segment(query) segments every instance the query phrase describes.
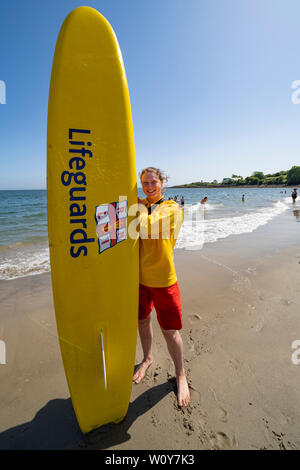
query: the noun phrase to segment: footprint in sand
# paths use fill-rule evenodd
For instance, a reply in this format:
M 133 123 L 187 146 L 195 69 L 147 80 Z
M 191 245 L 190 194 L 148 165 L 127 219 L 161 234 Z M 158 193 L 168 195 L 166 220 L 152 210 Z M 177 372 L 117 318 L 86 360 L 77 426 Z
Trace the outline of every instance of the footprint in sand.
M 150 375 L 149 373 L 151 379 L 156 383 L 159 378 L 159 377 L 162 372 L 162 367 L 158 365 L 157 365 L 151 370 Z
M 240 361 L 237 359 L 233 358 L 229 360 L 228 365 L 229 368 L 235 371 L 238 370 L 241 365 Z
M 248 289 L 248 291 L 251 287 L 251 281 L 246 277 L 239 276 L 235 276 L 232 282 L 232 290 L 238 293 L 240 293 L 244 292 L 244 290 Z
M 216 410 L 216 414 L 218 419 L 223 422 L 227 422 L 228 418 L 228 412 L 223 407 L 217 397 L 216 394 L 215 390 L 211 389 L 212 394 L 215 402 L 216 402 L 217 406 Z
M 248 267 L 247 270 L 247 272 L 251 274 L 256 275 L 256 268 L 254 267 Z
M 292 425 L 294 425 L 295 422 L 294 419 L 289 416 L 285 416 L 285 417 L 287 424 Z
M 151 422 L 154 427 L 156 427 L 161 424 L 160 423 L 159 417 L 158 419 L 155 413 L 152 413 L 151 418 Z
M 194 386 L 189 385 L 189 386 L 191 401 L 194 402 L 196 401 L 200 403 L 201 401 L 201 396 L 200 392 L 193 387 Z
M 215 432 L 217 433 L 212 433 L 210 437 L 210 445 L 211 443 L 213 449 L 218 450 L 226 450 L 235 449 L 237 446 L 237 444 L 235 436 L 231 438 L 226 434 L 222 432 Z
M 228 413 L 224 408 L 220 407 L 217 410 L 217 416 L 219 420 L 223 422 L 227 422 L 228 420 Z
M 292 302 L 293 301 L 283 298 L 281 298 L 280 301 L 281 304 L 285 306 L 289 306 Z
M 198 314 L 192 314 L 188 315 L 189 322 L 192 324 L 194 324 L 200 321 L 201 319 L 202 321 L 202 317 Z
M 264 326 L 264 318 L 262 318 L 260 322 L 255 325 L 255 331 L 257 332 L 261 332 Z
M 192 335 L 192 330 L 190 330 L 188 335 L 187 342 L 188 342 L 189 350 L 190 352 L 194 352 L 195 346 L 194 341 Z
M 186 434 L 189 435 L 191 435 L 195 430 L 195 426 L 193 420 L 189 417 L 184 417 L 183 420 L 183 426 L 186 430 Z

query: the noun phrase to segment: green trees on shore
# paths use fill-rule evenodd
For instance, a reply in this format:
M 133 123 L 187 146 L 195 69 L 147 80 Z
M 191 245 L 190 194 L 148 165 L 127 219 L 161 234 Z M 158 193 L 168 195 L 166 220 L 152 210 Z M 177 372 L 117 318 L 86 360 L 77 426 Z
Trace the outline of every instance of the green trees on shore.
M 225 185 L 227 186 L 256 185 L 262 186 L 275 185 L 300 185 L 300 166 L 294 166 L 289 170 L 285 171 L 281 171 L 271 174 L 265 174 L 260 171 L 254 171 L 251 176 L 243 177 L 239 175 L 232 174 L 231 178 L 223 178 L 223 182 L 219 183 L 215 180 L 212 182 L 195 182 L 178 186 L 176 187 L 201 187 Z
M 243 182 L 240 183 L 242 184 L 253 185 L 272 185 L 281 184 L 279 185 L 287 184 L 287 177 L 288 171 L 283 171 L 277 172 L 273 174 L 268 174 L 264 175 L 264 173 L 259 171 L 255 171 L 252 175 L 245 178 Z
M 287 185 L 295 185 L 300 184 L 300 167 L 298 166 L 294 166 L 288 171 L 287 178 Z
M 295 185 L 300 184 L 300 166 L 293 166 L 290 170 L 286 171 L 281 171 L 271 174 L 265 174 L 261 171 L 257 171 L 253 172 L 251 176 L 249 176 L 244 179 L 242 177 L 236 178 L 236 175 L 232 175 L 232 179 L 226 179 L 226 184 L 223 179 L 223 184 L 236 185 L 277 185 Z

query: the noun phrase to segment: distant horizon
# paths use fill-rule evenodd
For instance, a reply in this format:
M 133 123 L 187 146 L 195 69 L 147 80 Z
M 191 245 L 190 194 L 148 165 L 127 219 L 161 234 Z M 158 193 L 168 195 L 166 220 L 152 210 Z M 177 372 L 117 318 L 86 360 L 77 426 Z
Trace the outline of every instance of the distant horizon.
M 45 187 L 43 188 L 0 188 L 0 191 L 31 191 L 35 190 L 40 191 L 45 190 L 46 192 L 47 188 Z M 170 186 L 163 186 L 167 189 L 170 188 L 170 189 L 178 186 L 196 183 L 194 182 L 188 182 L 186 183 L 181 183 L 173 184 Z M 276 173 L 284 171 L 287 172 L 290 170 L 274 170 L 276 171 L 266 173 L 269 174 Z M 223 179 L 228 178 L 232 178 L 230 177 L 223 177 L 221 181 L 220 179 L 217 184 L 223 184 Z M 203 181 L 203 184 L 207 183 L 214 184 L 216 184 L 211 181 Z M 257 172 L 261 172 L 261 170 L 255 170 L 251 173 Z M 138 189 L 142 189 L 142 186 L 137 186 Z M 242 176 L 243 179 L 247 177 L 240 175 L 238 176 Z M 295 164 L 291 166 L 299 166 Z M 232 175 L 238 173 L 231 173 Z M 244 187 L 249 185 L 243 185 Z M 262 173 L 265 175 L 264 171 Z M 290 185 L 288 186 L 292 186 L 294 185 Z M 189 189 L 191 188 L 187 188 L 185 189 Z M 299 165 L 300 167 L 300 162 Z M 183 189 L 185 188 L 180 188 Z
M 258 189 L 256 188 L 263 189 L 270 188 L 270 189 L 285 187 L 287 188 L 298 187 L 300 186 L 300 184 L 296 184 L 286 185 L 282 184 L 272 185 L 268 185 L 270 186 L 264 185 L 259 187 L 259 185 L 234 185 L 230 186 L 224 184 L 224 186 L 222 186 L 222 189 L 226 188 L 230 189 L 237 188 L 245 188 L 245 189 L 249 188 Z M 207 189 L 211 188 L 212 189 L 218 189 L 218 187 L 209 186 L 209 187 L 202 186 L 196 187 L 178 187 L 181 185 L 176 185 L 172 186 L 164 187 L 165 190 L 170 189 L 200 189 L 202 188 Z M 0 189 L 0 192 L 15 191 L 47 191 L 47 188 L 35 189 L 37 188 L 29 188 L 25 189 L 19 188 L 21 189 Z M 137 189 L 141 189 L 142 191 L 142 187 L 137 187 Z M 185 183 L 188 184 L 190 183 Z M 218 183 L 221 184 L 223 183 Z

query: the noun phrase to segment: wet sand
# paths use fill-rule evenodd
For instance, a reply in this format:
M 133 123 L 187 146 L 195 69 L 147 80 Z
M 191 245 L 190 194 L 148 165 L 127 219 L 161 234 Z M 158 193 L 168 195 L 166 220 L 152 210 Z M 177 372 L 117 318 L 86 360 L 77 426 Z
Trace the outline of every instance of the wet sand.
M 61 361 L 52 302 L 50 274 L 46 274 L 0 282 L 0 339 L 6 344 L 6 364 L 0 364 L 0 449 L 189 449 L 300 449 L 300 366 L 292 363 L 292 342 L 300 339 L 300 246 L 295 235 L 300 226 L 294 222 L 292 235 L 289 227 L 282 226 L 283 217 L 249 234 L 229 237 L 217 243 L 209 244 L 199 251 L 176 251 L 175 259 L 183 306 L 183 328 L 181 332 L 184 344 L 185 367 L 191 390 L 191 403 L 185 410 L 177 407 L 174 369 L 154 312 L 152 313 L 154 329 L 154 361 L 141 384 L 133 384 L 129 409 L 125 420 L 117 425 L 109 424 L 85 436 L 81 434 L 74 415 Z M 142 360 L 141 345 L 137 343 L 136 365 Z

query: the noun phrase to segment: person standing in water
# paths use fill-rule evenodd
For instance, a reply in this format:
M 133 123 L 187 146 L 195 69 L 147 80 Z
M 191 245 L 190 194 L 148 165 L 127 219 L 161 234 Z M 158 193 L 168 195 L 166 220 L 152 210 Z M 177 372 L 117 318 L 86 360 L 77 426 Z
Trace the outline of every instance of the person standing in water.
M 138 328 L 144 356 L 142 362 L 134 373 L 133 380 L 137 385 L 144 378 L 146 371 L 153 361 L 152 350 L 153 334 L 151 318 L 151 310 L 155 307 L 159 324 L 175 367 L 177 387 L 177 398 L 179 406 L 188 406 L 190 399 L 190 394 L 183 363 L 183 343 L 179 331 L 182 327 L 182 314 L 180 294 L 173 258 L 173 251 L 182 222 L 183 216 L 181 207 L 173 201 L 165 200 L 162 193 L 162 189 L 165 178 L 160 170 L 154 167 L 148 167 L 141 172 L 141 182 L 146 198 L 138 200 L 141 209 L 139 218 L 140 224 L 140 276 L 139 299 L 139 313 Z M 168 226 L 168 233 L 162 228 Z
M 245 202 L 245 195 L 243 193 L 242 198 L 242 202 Z
M 297 188 L 294 188 L 293 192 L 291 194 L 292 199 L 293 203 L 295 203 L 297 198 Z

